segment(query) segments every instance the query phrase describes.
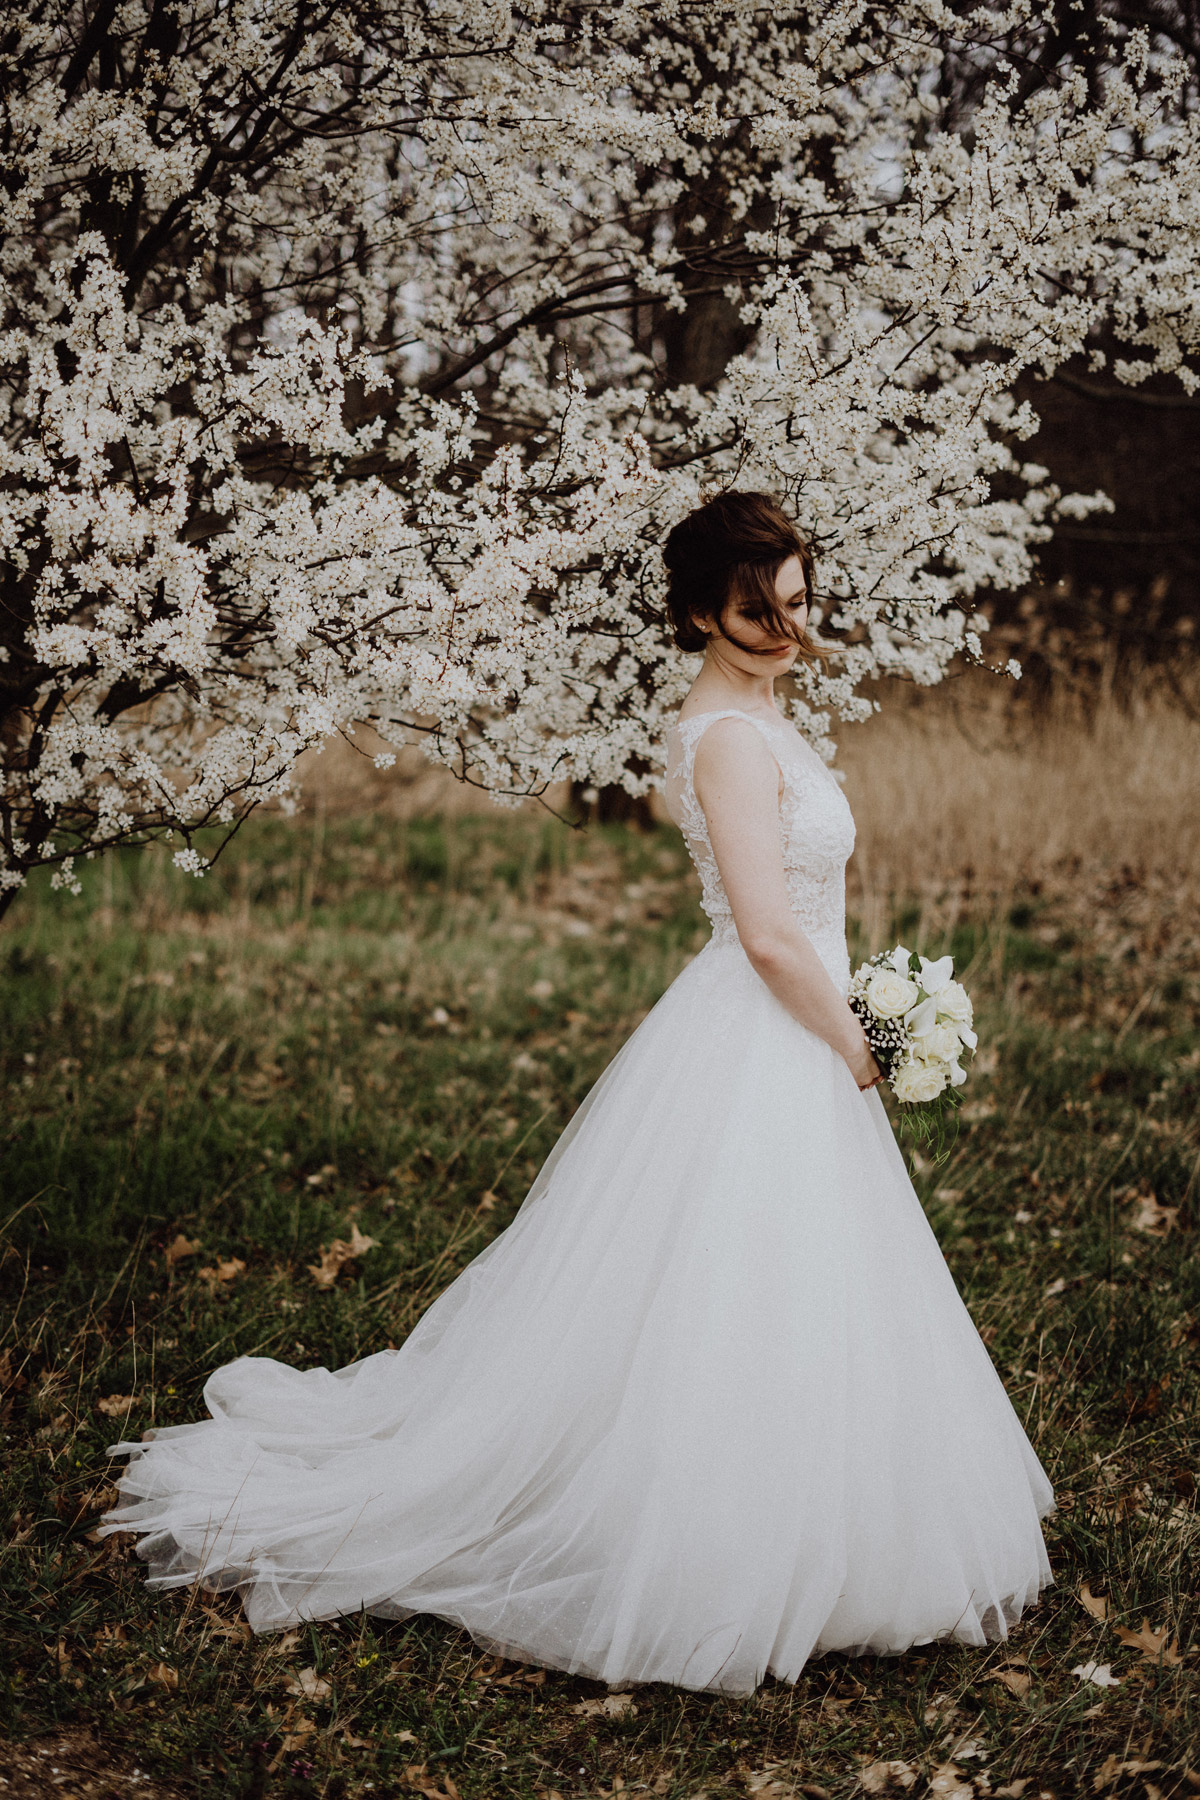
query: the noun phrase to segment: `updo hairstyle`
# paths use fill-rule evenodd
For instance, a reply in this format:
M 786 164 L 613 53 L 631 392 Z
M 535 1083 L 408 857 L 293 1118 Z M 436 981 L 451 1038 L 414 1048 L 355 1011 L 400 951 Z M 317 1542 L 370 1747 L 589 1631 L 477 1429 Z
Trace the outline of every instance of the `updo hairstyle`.
M 730 489 L 707 500 L 673 527 L 666 539 L 662 554 L 669 578 L 666 605 L 675 642 L 683 652 L 701 652 L 709 641 L 697 620 L 709 620 L 731 642 L 750 654 L 770 654 L 768 649 L 753 650 L 724 629 L 723 616 L 730 604 L 736 602 L 744 616 L 762 625 L 777 636 L 797 642 L 802 659 L 814 663 L 828 654 L 814 643 L 775 594 L 775 578 L 783 563 L 795 555 L 802 564 L 807 597 L 811 606 L 813 589 L 813 557 L 794 524 L 768 494 Z

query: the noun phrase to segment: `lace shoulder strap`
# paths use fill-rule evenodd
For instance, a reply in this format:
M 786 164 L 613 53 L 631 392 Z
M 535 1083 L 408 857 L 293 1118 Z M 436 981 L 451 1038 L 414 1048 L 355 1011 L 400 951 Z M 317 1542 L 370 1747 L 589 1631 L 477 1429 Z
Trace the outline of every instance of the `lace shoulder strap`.
M 772 743 L 772 724 L 763 717 L 737 708 L 728 708 L 694 714 L 686 719 L 675 721 L 680 738 L 681 758 L 680 772 L 690 785 L 696 751 L 701 739 L 710 725 L 724 718 L 737 717 L 753 724 L 765 738 L 778 764 L 778 743 Z M 778 724 L 783 726 L 784 720 L 778 719 Z

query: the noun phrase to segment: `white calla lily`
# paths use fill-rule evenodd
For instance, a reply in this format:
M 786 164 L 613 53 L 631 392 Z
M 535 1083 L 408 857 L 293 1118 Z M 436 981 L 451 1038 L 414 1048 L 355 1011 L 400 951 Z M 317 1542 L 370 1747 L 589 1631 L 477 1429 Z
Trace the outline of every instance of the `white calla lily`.
M 905 1024 L 912 1038 L 919 1038 L 931 1030 L 937 1022 L 937 1010 L 936 999 L 926 998 L 913 1007 L 905 1016 Z
M 953 977 L 953 956 L 947 955 L 935 961 L 928 961 L 925 957 L 920 958 L 920 984 L 926 995 L 936 995 L 944 989 Z
M 910 971 L 911 953 L 904 945 L 899 945 L 889 953 L 886 960 L 897 973 L 907 978 Z

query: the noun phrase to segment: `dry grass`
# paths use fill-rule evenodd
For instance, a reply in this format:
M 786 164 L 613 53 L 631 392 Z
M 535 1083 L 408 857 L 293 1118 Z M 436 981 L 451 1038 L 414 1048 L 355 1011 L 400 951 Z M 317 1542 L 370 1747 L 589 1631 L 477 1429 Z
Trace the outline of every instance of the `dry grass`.
M 991 677 L 977 675 L 932 691 L 886 696 L 885 709 L 866 725 L 844 733 L 840 758 L 858 827 L 856 878 L 859 892 L 915 893 L 960 882 L 997 897 L 1038 882 L 1056 884 L 1064 875 L 1106 877 L 1123 868 L 1195 887 L 1200 878 L 1200 725 L 1166 699 L 1149 694 L 1126 710 L 1103 700 L 1089 717 L 1065 700 L 1035 715 L 1012 704 Z

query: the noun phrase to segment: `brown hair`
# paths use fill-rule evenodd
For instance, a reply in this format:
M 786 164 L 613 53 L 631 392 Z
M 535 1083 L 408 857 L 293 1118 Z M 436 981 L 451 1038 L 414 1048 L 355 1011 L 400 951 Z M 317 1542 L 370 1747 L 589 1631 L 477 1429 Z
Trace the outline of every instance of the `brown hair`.
M 681 650 L 692 652 L 704 650 L 709 640 L 696 619 L 713 620 L 724 637 L 749 653 L 767 654 L 768 650 L 754 651 L 724 630 L 723 615 L 730 604 L 736 602 L 744 616 L 762 625 L 779 637 L 796 641 L 803 659 L 816 662 L 826 656 L 779 601 L 774 583 L 781 565 L 794 555 L 802 563 L 806 594 L 811 606 L 813 587 L 813 557 L 795 525 L 769 496 L 760 492 L 729 490 L 708 499 L 672 528 L 662 551 L 669 577 L 666 605 L 675 642 Z

